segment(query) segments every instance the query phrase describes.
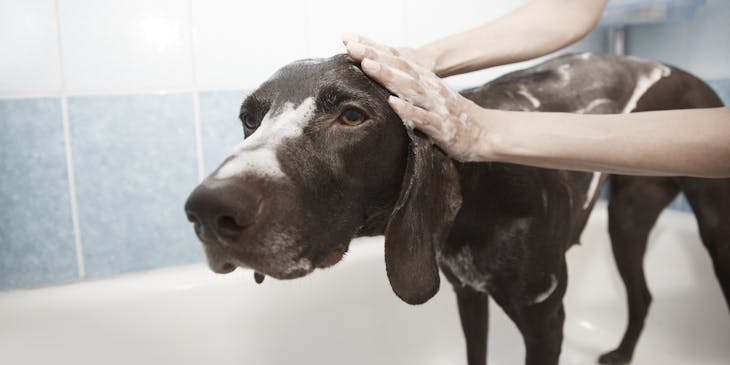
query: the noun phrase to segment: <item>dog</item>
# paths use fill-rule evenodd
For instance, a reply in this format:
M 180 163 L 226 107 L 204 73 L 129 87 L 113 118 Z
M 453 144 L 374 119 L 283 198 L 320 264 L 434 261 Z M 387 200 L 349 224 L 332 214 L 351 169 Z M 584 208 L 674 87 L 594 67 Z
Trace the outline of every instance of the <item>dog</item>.
M 224 162 L 191 193 L 184 208 L 204 249 L 212 271 L 225 274 L 243 266 L 254 270 L 257 283 L 267 275 L 279 279 L 293 279 L 340 262 L 354 237 L 384 235 L 386 271 L 393 292 L 408 304 L 423 304 L 439 290 L 439 267 L 455 290 L 470 365 L 486 364 L 489 295 L 501 306 L 523 335 L 526 351 L 525 364 L 557 364 L 561 349 L 564 312 L 562 300 L 567 284 L 565 253 L 578 240 L 607 175 L 603 174 L 546 169 L 502 163 L 464 163 L 452 160 L 419 131 L 407 129 L 386 102 L 390 92 L 364 75 L 358 64 L 343 54 L 329 58 L 297 61 L 280 69 L 244 100 L 240 113 L 245 138 Z M 461 94 L 483 107 L 508 110 L 589 113 L 621 113 L 668 109 L 713 107 L 723 105 L 715 93 L 698 78 L 671 66 L 634 58 L 585 53 L 561 56 L 525 70 L 513 72 L 477 88 L 465 90 Z M 610 176 L 609 229 L 616 261 L 627 289 L 630 315 L 628 328 L 619 348 L 600 357 L 601 364 L 629 362 L 646 317 L 650 300 L 642 266 L 647 236 L 659 213 L 682 190 L 694 210 L 726 299 L 730 293 L 730 228 L 725 219 L 730 213 L 730 179 L 715 179 L 618 176 Z

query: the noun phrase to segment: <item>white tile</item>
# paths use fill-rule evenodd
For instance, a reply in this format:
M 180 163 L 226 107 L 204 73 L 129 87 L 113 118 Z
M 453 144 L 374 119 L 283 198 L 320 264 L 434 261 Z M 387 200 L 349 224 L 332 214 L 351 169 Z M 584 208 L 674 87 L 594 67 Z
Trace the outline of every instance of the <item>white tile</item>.
M 526 0 L 493 0 L 489 1 L 479 0 L 452 0 L 448 1 L 432 0 L 405 0 L 405 10 L 404 21 L 406 25 L 405 43 L 410 46 L 419 46 L 443 37 L 485 24 L 492 20 L 517 8 L 528 1 Z
M 524 4 L 527 0 L 497 0 L 491 1 L 469 0 L 452 0 L 447 2 L 435 0 L 420 1 L 416 0 L 405 0 L 405 13 L 404 20 L 406 25 L 405 44 L 412 47 L 420 46 L 445 37 L 483 25 L 515 9 Z M 524 64 L 518 64 L 492 68 L 460 75 L 453 76 L 446 79 L 447 83 L 457 89 L 461 89 L 480 85 L 513 70 L 525 67 L 535 61 Z M 488 47 L 490 44 L 475 44 L 474 47 Z
M 478 86 L 510 72 L 530 67 L 561 54 L 569 53 L 590 52 L 596 52 L 600 53 L 605 52 L 606 36 L 607 29 L 603 28 L 597 28 L 592 32 L 578 42 L 567 47 L 547 55 L 534 59 L 516 63 L 494 67 L 487 69 L 460 75 L 453 76 L 446 79 L 448 84 L 457 89 Z
M 5 95 L 58 92 L 61 82 L 59 63 L 55 5 L 53 0 L 1 0 L 0 5 L 0 59 L 0 94 Z
M 306 2 L 277 0 L 270 1 L 204 0 L 193 0 L 194 49 L 197 80 L 200 87 L 206 89 L 249 89 L 255 87 L 283 65 L 295 60 L 307 58 Z
M 59 0 L 62 56 L 67 89 L 72 92 L 115 90 L 164 89 L 188 88 L 192 86 L 192 77 L 189 2 L 170 0 L 129 0 L 125 1 L 107 0 L 86 1 L 82 0 Z
M 337 1 L 327 0 L 310 0 L 308 9 L 309 23 L 310 56 L 315 57 L 328 57 L 345 51 L 341 41 L 342 34 L 347 33 L 359 34 L 386 44 L 397 46 L 403 45 L 405 28 L 403 0 L 372 0 L 368 1 L 348 0 Z

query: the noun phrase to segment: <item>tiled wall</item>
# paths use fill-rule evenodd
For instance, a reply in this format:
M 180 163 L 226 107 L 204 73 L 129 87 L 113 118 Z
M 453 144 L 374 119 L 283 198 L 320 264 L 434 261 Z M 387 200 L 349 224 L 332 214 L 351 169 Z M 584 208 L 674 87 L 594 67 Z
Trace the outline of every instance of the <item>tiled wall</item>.
M 328 56 L 343 51 L 338 39 L 343 32 L 361 33 L 392 44 L 416 46 L 432 39 L 488 21 L 525 2 L 510 0 L 455 0 L 449 1 L 377 0 L 364 3 L 356 0 L 257 1 L 219 0 L 0 0 L 0 211 L 0 289 L 31 287 L 172 265 L 204 261 L 202 253 L 182 210 L 185 198 L 202 176 L 207 175 L 242 137 L 236 112 L 244 95 L 283 64 L 299 58 Z M 690 70 L 713 80 L 713 84 L 728 97 L 730 93 L 727 52 L 727 45 L 692 48 L 715 58 L 711 61 L 687 61 Z M 727 2 L 710 0 L 700 20 L 670 26 L 704 37 L 704 32 L 727 31 Z M 448 79 L 456 87 L 476 85 L 521 65 L 493 69 Z M 570 50 L 603 51 L 606 41 L 603 30 L 598 30 Z M 642 49 L 643 34 L 655 28 L 630 29 L 630 49 Z M 666 41 L 667 47 L 651 44 L 662 59 L 673 41 Z

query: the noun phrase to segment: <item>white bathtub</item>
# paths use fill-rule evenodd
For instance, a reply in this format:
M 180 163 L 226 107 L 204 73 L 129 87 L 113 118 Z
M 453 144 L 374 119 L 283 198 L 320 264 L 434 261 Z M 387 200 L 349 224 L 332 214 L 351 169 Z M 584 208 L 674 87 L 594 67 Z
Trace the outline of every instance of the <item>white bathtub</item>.
M 0 364 L 257 364 L 466 364 L 464 348 L 454 297 L 449 284 L 443 280 L 441 292 L 425 305 L 413 307 L 399 301 L 388 286 L 382 256 L 382 237 L 354 242 L 346 259 L 335 267 L 295 281 L 279 282 L 269 278 L 261 285 L 255 285 L 251 272 L 241 270 L 226 276 L 215 275 L 202 265 L 181 267 L 56 287 L 0 293 Z M 730 364 L 730 317 L 709 261 L 699 241 L 693 218 L 688 213 L 665 211 L 653 233 L 646 262 L 649 283 L 655 299 L 633 364 Z M 616 346 L 624 330 L 626 314 L 624 291 L 613 264 L 606 229 L 605 205 L 598 206 L 583 237 L 583 244 L 569 250 L 570 283 L 566 300 L 567 319 L 561 364 L 592 364 L 600 353 Z M 489 343 L 489 364 L 522 364 L 524 351 L 520 334 L 497 306 L 492 303 Z

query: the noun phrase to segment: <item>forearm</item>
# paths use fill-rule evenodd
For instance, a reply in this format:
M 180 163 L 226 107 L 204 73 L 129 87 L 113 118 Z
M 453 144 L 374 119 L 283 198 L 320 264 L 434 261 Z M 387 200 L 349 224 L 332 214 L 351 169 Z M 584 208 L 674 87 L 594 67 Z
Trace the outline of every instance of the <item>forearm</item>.
M 715 177 L 730 177 L 730 107 L 722 108 L 679 110 L 607 115 L 586 115 L 562 113 L 537 113 L 511 112 L 481 109 L 476 119 L 482 130 L 489 130 L 489 135 L 483 137 L 478 149 L 479 160 L 508 162 L 548 168 L 604 172 L 633 175 L 645 175 Z
M 545 55 L 577 41 L 591 31 L 600 18 L 607 0 L 534 0 L 524 6 L 486 25 L 430 43 L 416 50 L 425 58 L 433 60 L 432 70 L 441 77 L 463 73 L 498 65 L 521 61 Z

